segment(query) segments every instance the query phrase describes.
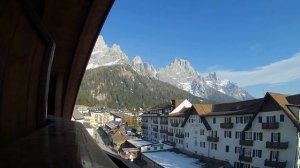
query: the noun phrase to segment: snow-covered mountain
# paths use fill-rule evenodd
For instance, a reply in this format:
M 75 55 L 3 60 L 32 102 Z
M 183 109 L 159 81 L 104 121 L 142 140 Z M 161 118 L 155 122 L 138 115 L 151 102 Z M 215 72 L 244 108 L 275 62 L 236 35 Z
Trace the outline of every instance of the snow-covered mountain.
M 210 72 L 206 78 L 205 76 L 206 84 L 211 87 L 220 92 L 233 97 L 240 100 L 247 100 L 255 98 L 252 96 L 246 91 L 241 88 L 236 84 L 228 80 L 224 79 L 223 80 L 218 78 L 217 74 L 215 72 Z
M 111 47 L 108 47 L 104 40 L 102 36 L 99 36 L 97 40 L 90 58 L 88 65 L 86 69 L 91 69 L 96 68 L 100 66 L 108 66 L 118 64 L 129 64 L 129 60 L 127 55 L 122 51 L 120 46 L 115 44 L 110 48 Z
M 179 59 L 176 58 L 171 64 L 163 68 L 155 69 L 151 64 L 143 62 L 140 56 L 136 56 L 133 61 L 129 61 L 128 56 L 121 50 L 120 46 L 114 44 L 111 48 L 107 46 L 102 36 L 99 36 L 88 64 L 87 69 L 92 69 L 101 66 L 107 66 L 119 64 L 127 64 L 131 66 L 138 74 L 149 77 L 154 78 L 173 85 L 179 88 L 189 92 L 194 95 L 208 99 L 220 99 L 220 98 L 226 102 L 238 100 L 244 100 L 253 99 L 253 97 L 246 91 L 241 88 L 236 84 L 230 81 L 217 76 L 216 72 L 211 72 L 208 76 L 204 77 L 199 74 L 192 66 L 187 60 Z

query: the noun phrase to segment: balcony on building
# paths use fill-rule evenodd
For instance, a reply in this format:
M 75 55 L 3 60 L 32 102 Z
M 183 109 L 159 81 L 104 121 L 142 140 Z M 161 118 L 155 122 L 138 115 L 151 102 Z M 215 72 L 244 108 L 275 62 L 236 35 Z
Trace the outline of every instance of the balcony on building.
M 273 161 L 266 159 L 264 163 L 264 166 L 272 167 L 281 168 L 285 168 L 286 166 L 287 161 L 283 162 L 275 161 Z
M 240 140 L 239 143 L 240 145 L 247 146 L 253 146 L 253 140 Z
M 184 138 L 184 134 L 175 134 L 175 137 L 180 138 Z
M 232 129 L 233 127 L 233 123 L 220 123 L 220 128 L 228 129 Z
M 179 123 L 171 123 L 171 126 L 174 127 L 178 127 L 179 125 Z
M 207 141 L 212 142 L 218 142 L 219 141 L 219 137 L 211 136 L 207 136 Z
M 169 132 L 166 130 L 160 130 L 160 133 L 164 133 L 167 134 Z
M 158 124 L 158 121 L 157 120 L 153 120 L 154 125 L 155 124 Z
M 252 162 L 252 157 L 251 156 L 239 155 L 239 160 L 242 161 L 248 162 Z
M 173 136 L 173 132 L 167 132 L 168 137 L 169 136 Z
M 165 121 L 161 120 L 160 123 L 162 125 L 168 125 L 168 121 Z
M 279 122 L 273 122 L 269 123 L 262 123 L 262 129 L 278 129 L 279 127 Z
M 148 129 L 148 126 L 146 126 L 142 125 L 141 128 L 144 129 Z
M 266 144 L 266 148 L 277 149 L 287 149 L 288 147 L 288 142 L 271 142 L 267 141 Z
M 153 128 L 154 133 L 155 132 L 158 132 L 158 128 Z

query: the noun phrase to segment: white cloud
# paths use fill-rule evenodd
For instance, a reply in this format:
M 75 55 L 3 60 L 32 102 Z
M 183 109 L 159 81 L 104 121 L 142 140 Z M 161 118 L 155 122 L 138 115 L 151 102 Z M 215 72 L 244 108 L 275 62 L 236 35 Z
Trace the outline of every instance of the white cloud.
M 300 53 L 296 54 L 290 58 L 276 62 L 260 67 L 254 68 L 256 69 L 245 71 L 232 71 L 226 70 L 216 71 L 217 73 L 221 78 L 228 79 L 238 84 L 243 87 L 248 86 L 250 86 L 262 84 L 276 84 L 293 81 L 293 80 L 300 79 Z

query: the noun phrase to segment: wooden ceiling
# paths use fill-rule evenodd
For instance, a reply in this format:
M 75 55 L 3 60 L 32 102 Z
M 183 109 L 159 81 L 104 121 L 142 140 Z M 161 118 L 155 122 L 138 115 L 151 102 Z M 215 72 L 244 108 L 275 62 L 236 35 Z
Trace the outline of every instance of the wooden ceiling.
M 0 109 L 0 143 L 11 141 L 27 134 L 43 126 L 46 122 L 48 113 L 66 119 L 70 119 L 72 115 L 74 105 L 84 72 L 94 45 L 106 18 L 113 4 L 114 0 L 11 0 L 9 1 L 0 1 L 0 89 L 0 100 L 1 104 Z

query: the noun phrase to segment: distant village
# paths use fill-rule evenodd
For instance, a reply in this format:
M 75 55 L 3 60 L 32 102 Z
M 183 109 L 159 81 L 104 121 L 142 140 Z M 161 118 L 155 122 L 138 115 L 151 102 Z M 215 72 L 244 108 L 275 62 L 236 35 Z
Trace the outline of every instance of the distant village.
M 136 166 L 148 168 L 157 167 L 201 167 L 205 168 L 212 167 L 225 168 L 223 167 L 244 168 L 275 167 L 283 168 L 288 167 L 300 167 L 300 94 L 296 95 L 289 95 L 267 92 L 264 98 L 230 103 L 216 104 L 193 104 L 188 100 L 174 100 L 167 104 L 162 104 L 134 114 L 128 111 L 115 111 L 104 108 L 90 108 L 78 106 L 74 109 L 73 120 L 82 122 L 100 147 L 107 152 L 128 160 Z

